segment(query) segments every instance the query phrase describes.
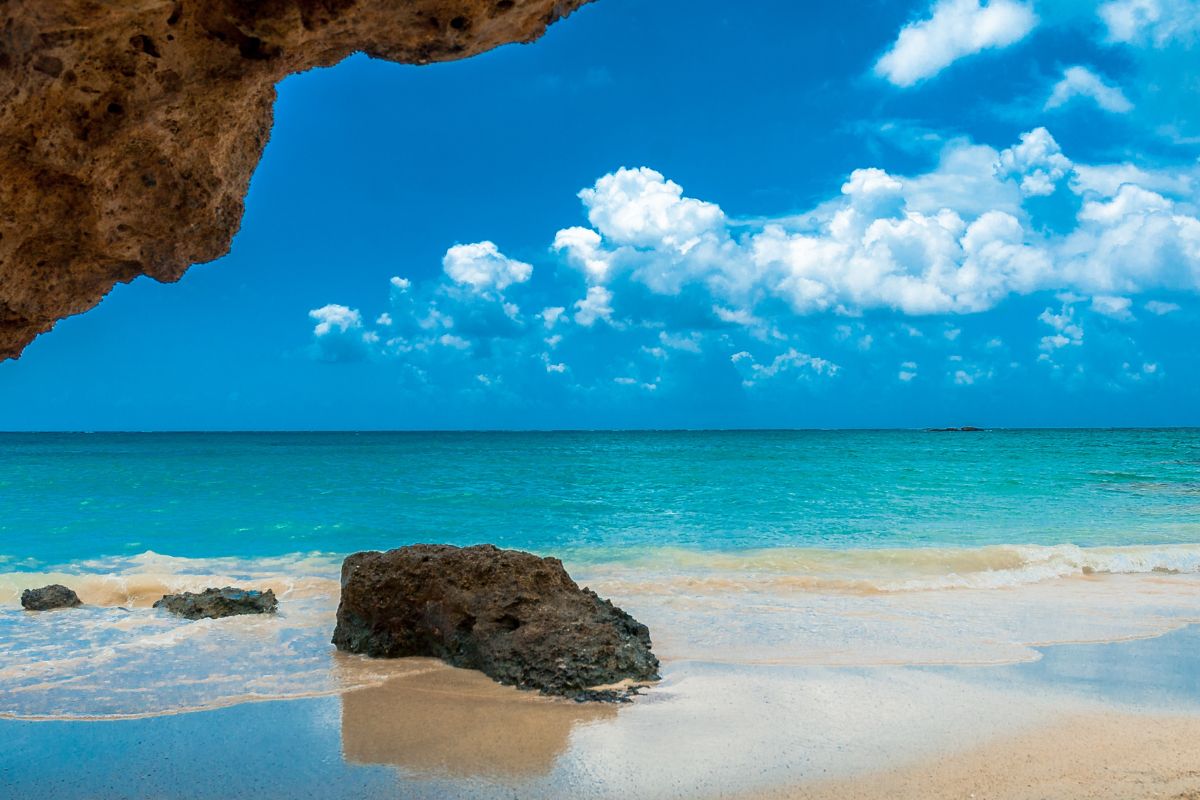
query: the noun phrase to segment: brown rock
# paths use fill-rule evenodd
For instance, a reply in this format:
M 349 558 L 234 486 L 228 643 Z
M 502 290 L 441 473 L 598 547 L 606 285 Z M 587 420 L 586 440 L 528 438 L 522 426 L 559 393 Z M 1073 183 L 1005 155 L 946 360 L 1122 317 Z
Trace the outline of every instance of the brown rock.
M 357 50 L 390 61 L 420 64 L 464 58 L 506 43 L 531 41 L 587 0 L 127 0 L 104 3 L 87 0 L 7 0 L 0 15 L 0 291 L 0 359 L 18 356 L 25 345 L 61 318 L 93 307 L 116 284 L 144 274 L 161 281 L 177 281 L 191 264 L 223 256 L 240 223 L 247 185 L 270 133 L 276 83 L 288 74 L 336 63 Z
M 485 545 L 462 548 L 445 545 L 416 545 L 385 552 L 364 552 L 348 556 L 342 567 L 342 591 L 333 643 L 341 650 L 379 657 L 431 656 L 460 667 L 480 670 L 501 683 L 579 699 L 622 700 L 628 696 L 624 691 L 593 691 L 592 687 L 632 680 L 657 680 L 658 661 L 651 652 L 649 630 L 622 610 L 572 581 L 559 560 Z

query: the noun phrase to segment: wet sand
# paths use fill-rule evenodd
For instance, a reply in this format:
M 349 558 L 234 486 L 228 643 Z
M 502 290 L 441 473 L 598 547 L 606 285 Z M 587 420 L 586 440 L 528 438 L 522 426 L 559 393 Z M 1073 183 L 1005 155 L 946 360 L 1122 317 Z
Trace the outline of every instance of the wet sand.
M 104 722 L 0 720 L 0 796 L 75 798 L 447 798 L 801 798 L 815 800 L 894 798 L 1193 798 L 1200 788 L 1200 634 L 1195 626 L 1159 637 L 1121 643 L 1048 647 L 1036 662 L 991 667 L 849 667 L 736 665 L 691 661 L 667 663 L 662 683 L 633 704 L 618 707 L 573 704 L 497 686 L 482 676 L 425 660 L 394 661 L 398 672 L 381 684 L 325 697 L 243 704 L 211 711 Z M 356 661 L 343 655 L 336 667 L 355 681 Z
M 927 760 L 902 768 L 843 780 L 746 795 L 744 800 L 934 800 L 938 798 L 1003 798 L 1007 800 L 1132 800 L 1139 798 L 1166 798 L 1170 800 L 1200 800 L 1200 718 L 1193 716 L 1157 716 L 1133 714 L 1093 714 L 1068 718 L 964 752 Z

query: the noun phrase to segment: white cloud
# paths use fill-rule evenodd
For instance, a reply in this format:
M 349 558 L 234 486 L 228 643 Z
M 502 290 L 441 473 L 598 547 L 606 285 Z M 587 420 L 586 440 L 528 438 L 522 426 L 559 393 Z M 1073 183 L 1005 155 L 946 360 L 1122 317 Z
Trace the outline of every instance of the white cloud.
M 1161 316 L 1169 314 L 1180 310 L 1180 305 L 1173 303 L 1154 300 L 1150 300 L 1144 304 L 1144 308 L 1148 311 L 1156 315 Z
M 1134 107 L 1119 87 L 1107 83 L 1091 70 L 1081 66 L 1072 66 L 1065 70 L 1062 78 L 1055 85 L 1045 105 L 1046 110 L 1060 107 L 1077 97 L 1091 98 L 1100 108 L 1113 113 L 1127 113 Z
M 566 253 L 570 262 L 585 273 L 591 280 L 602 282 L 607 278 L 611 265 L 611 255 L 601 248 L 601 235 L 595 231 L 584 227 L 574 226 L 557 232 L 553 245 L 553 250 Z
M 1131 311 L 1132 302 L 1131 298 L 1114 296 L 1098 295 L 1092 298 L 1091 307 L 1093 311 L 1112 318 L 1123 321 L 1129 321 L 1133 319 Z
M 695 245 L 704 233 L 721 229 L 724 224 L 724 216 L 719 207 L 713 204 L 682 196 L 682 188 L 656 171 L 645 167 L 633 169 L 622 168 L 599 179 L 593 187 L 582 190 L 579 195 L 588 209 L 588 218 L 600 235 L 617 244 L 638 247 L 673 248 L 685 253 Z
M 1058 144 L 1046 128 L 1040 127 L 1021 135 L 1019 144 L 1004 150 L 999 154 L 997 173 L 1003 177 L 1019 178 L 1022 192 L 1028 196 L 1051 195 L 1057 184 L 1071 169 L 1072 164 L 1062 153 Z
M 547 307 L 543 309 L 540 315 L 546 328 L 551 329 L 562 319 L 566 309 L 560 305 L 553 307 Z
M 712 309 L 717 318 L 723 322 L 745 326 L 749 327 L 754 326 L 759 326 L 763 324 L 763 320 L 748 310 L 744 309 L 734 309 L 728 308 L 718 305 L 714 305 Z
M 317 321 L 313 331 L 315 336 L 321 337 L 337 333 L 345 333 L 353 329 L 362 328 L 362 317 L 359 311 L 340 304 L 329 304 L 320 308 L 308 311 L 309 317 Z
M 575 322 L 585 327 L 590 327 L 598 320 L 611 321 L 613 310 L 611 303 L 613 296 L 609 290 L 602 286 L 590 286 L 587 291 L 585 298 L 575 303 L 576 312 L 574 316 Z
M 455 245 L 448 249 L 443 258 L 443 268 L 446 274 L 457 283 L 470 286 L 477 291 L 492 289 L 502 290 L 513 284 L 528 281 L 532 274 L 532 266 L 527 263 L 511 259 L 501 253 L 492 241 L 485 241 L 476 243 Z
M 390 280 L 390 285 L 401 292 L 406 292 L 411 286 L 411 280 L 397 276 L 393 276 Z
M 356 361 L 366 356 L 369 348 L 379 341 L 379 335 L 373 331 L 364 331 L 362 316 L 359 310 L 337 304 L 329 304 L 308 312 L 309 317 L 317 322 L 313 329 L 314 340 L 311 351 L 314 357 L 324 361 L 337 362 Z
M 384 312 L 377 317 L 376 324 L 382 326 L 390 326 L 394 323 L 390 313 Z
M 1134 44 L 1149 44 L 1160 48 L 1172 41 L 1192 38 L 1200 29 L 1200 8 L 1194 0 L 1112 0 L 1099 6 L 1098 14 L 1107 26 L 1109 39 L 1113 41 Z
M 795 347 L 775 356 L 769 364 L 759 364 L 750 353 L 743 351 L 734 354 L 730 360 L 735 364 L 747 364 L 750 376 L 743 380 L 743 385 L 750 387 L 762 380 L 773 378 L 782 373 L 794 370 L 799 370 L 821 376 L 834 376 L 840 371 L 839 366 L 825 359 L 800 352 Z
M 1076 322 L 1074 307 L 1069 305 L 1064 305 L 1059 313 L 1055 313 L 1052 309 L 1047 308 L 1039 315 L 1038 319 L 1052 328 L 1055 333 L 1042 337 L 1040 344 L 1041 349 L 1048 352 L 1068 346 L 1078 346 L 1082 344 L 1083 336 L 1083 328 Z
M 784 300 L 796 314 L 831 312 L 851 316 L 876 308 L 892 308 L 911 315 L 979 312 L 990 309 L 1010 295 L 1060 289 L 1090 295 L 1129 295 L 1149 290 L 1200 290 L 1200 219 L 1197 215 L 1196 169 L 1183 168 L 1173 176 L 1128 165 L 1076 165 L 1065 155 L 1049 131 L 1041 127 L 1023 134 L 1016 145 L 1001 151 L 963 141 L 948 143 L 935 170 L 909 178 L 873 168 L 852 171 L 838 194 L 804 214 L 729 224 L 717 205 L 686 197 L 678 186 L 652 170 L 624 170 L 626 178 L 658 200 L 677 205 L 676 211 L 659 213 L 653 225 L 640 218 L 646 204 L 642 191 L 614 191 L 608 175 L 596 182 L 597 190 L 580 193 L 588 204 L 603 196 L 603 214 L 590 212 L 616 239 L 597 229 L 589 239 L 595 256 L 610 265 L 606 282 L 619 275 L 662 295 L 678 295 L 685 286 L 706 289 L 718 320 L 748 324 L 760 322 L 758 310 L 766 299 Z M 1053 194 L 1061 185 L 1078 196 L 1079 210 L 1073 225 L 1060 234 L 1048 229 L 1026 205 L 1026 198 Z M 682 231 L 673 234 L 667 226 L 671 219 L 681 220 Z M 762 323 L 754 333 L 765 341 L 769 323 Z M 586 310 L 580 318 L 595 321 Z
M 700 341 L 700 336 L 694 332 L 685 336 L 677 334 L 672 334 L 662 330 L 659 334 L 660 343 L 666 348 L 697 354 L 701 352 Z
M 437 338 L 437 342 L 443 346 L 455 349 L 462 350 L 469 349 L 471 345 L 470 341 L 456 335 L 450 334 L 444 334 Z
M 1035 28 L 1037 18 L 1029 5 L 1011 0 L 996 0 L 983 4 L 978 0 L 937 0 L 931 8 L 929 17 L 909 24 L 901 30 L 894 44 L 877 62 L 874 72 L 897 86 L 908 87 L 934 75 L 957 60 L 989 48 L 1002 48 L 1020 41 Z

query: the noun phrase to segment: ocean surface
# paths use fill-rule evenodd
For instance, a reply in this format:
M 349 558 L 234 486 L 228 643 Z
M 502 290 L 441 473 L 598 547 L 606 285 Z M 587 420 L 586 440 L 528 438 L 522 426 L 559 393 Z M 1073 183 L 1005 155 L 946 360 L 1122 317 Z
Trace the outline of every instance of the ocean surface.
M 1200 430 L 1072 430 L 933 433 L 920 431 L 812 432 L 83 434 L 0 434 L 0 554 L 11 564 L 34 567 L 153 551 L 182 557 L 267 556 L 304 552 L 342 553 L 428 541 L 462 544 L 485 542 L 543 552 L 620 557 L 634 551 L 667 547 L 713 551 L 798 547 L 840 550 L 1014 544 L 1105 546 L 1200 543 Z
M 422 542 L 489 543 L 562 557 L 571 573 L 650 624 L 664 660 L 824 665 L 1013 663 L 1037 658 L 1034 645 L 1154 636 L 1200 618 L 1200 430 L 726 432 L 0 434 L 0 715 L 24 718 L 145 716 L 273 698 L 336 693 L 380 681 L 392 666 L 342 657 L 328 646 L 343 555 Z M 279 617 L 185 623 L 148 607 L 164 592 L 231 584 L 274 589 L 282 599 Z M 88 606 L 71 614 L 24 614 L 17 605 L 21 589 L 54 581 L 74 586 Z

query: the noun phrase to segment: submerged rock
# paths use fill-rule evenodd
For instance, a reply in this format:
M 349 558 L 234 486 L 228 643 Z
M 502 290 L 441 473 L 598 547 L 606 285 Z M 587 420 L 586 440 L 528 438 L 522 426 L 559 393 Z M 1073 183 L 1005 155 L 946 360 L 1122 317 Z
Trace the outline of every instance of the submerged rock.
M 219 589 L 209 588 L 200 593 L 187 592 L 165 596 L 154 604 L 153 608 L 162 608 L 170 612 L 193 620 L 205 618 L 220 618 L 239 615 L 276 613 L 278 603 L 272 589 L 265 592 L 229 587 Z
M 501 683 L 582 700 L 626 701 L 637 689 L 592 687 L 658 679 L 658 660 L 652 653 L 648 628 L 611 603 L 571 580 L 560 560 L 484 545 L 462 548 L 446 545 L 415 545 L 386 552 L 362 552 L 347 557 L 342 568 L 342 590 L 333 642 L 340 650 L 380 657 L 432 656 L 455 666 L 480 670 Z
M 27 610 L 36 611 L 78 607 L 82 604 L 76 593 L 71 589 L 63 585 L 55 584 L 47 586 L 23 591 L 20 599 L 22 607 Z

